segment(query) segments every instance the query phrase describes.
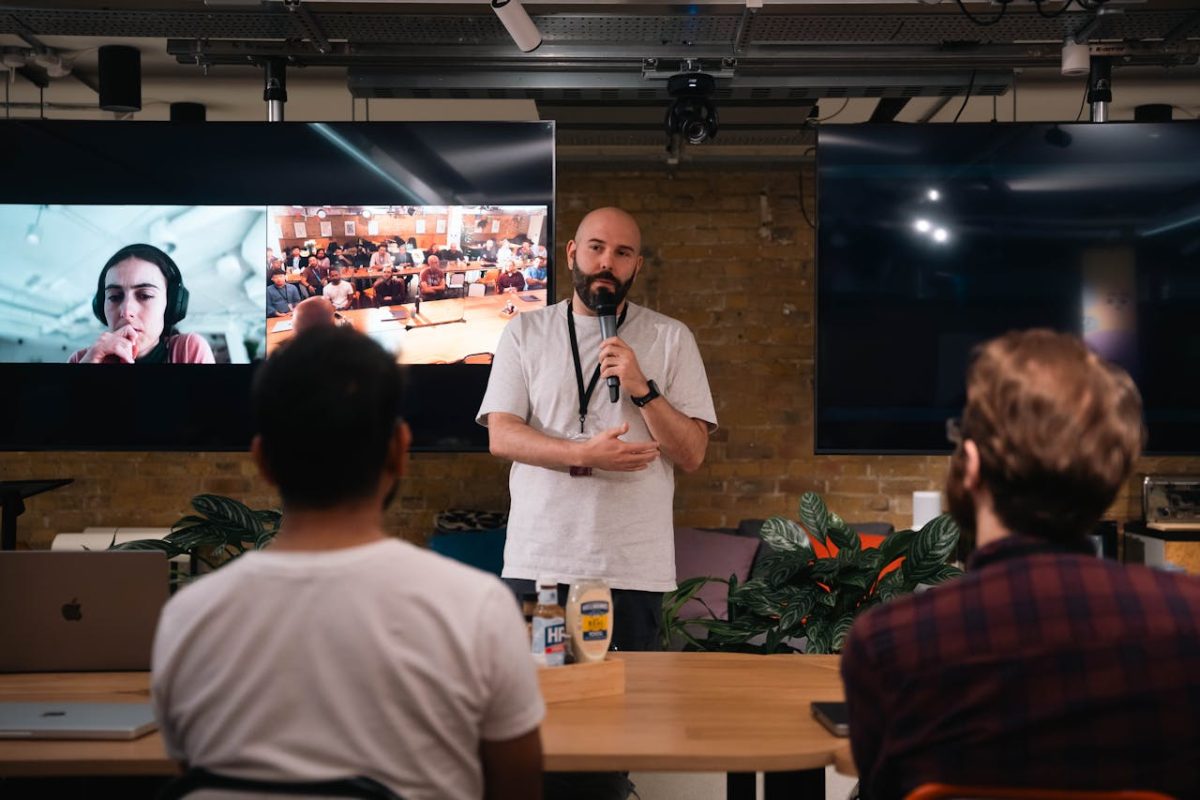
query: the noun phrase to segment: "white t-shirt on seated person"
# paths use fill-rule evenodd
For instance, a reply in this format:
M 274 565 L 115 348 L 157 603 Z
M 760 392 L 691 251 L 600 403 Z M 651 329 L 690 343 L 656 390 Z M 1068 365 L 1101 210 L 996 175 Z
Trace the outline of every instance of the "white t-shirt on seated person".
M 511 740 L 535 729 L 545 714 L 521 616 L 511 593 L 496 578 L 401 541 L 390 539 L 362 546 L 325 552 L 252 552 L 178 592 L 163 609 L 154 646 L 152 694 L 168 755 L 221 774 L 258 779 L 301 781 L 367 776 L 384 783 L 407 800 L 479 800 L 484 794 L 479 742 Z
M 536 579 L 544 575 L 569 583 L 581 578 L 602 578 L 614 588 L 667 592 L 675 587 L 673 504 L 674 466 L 664 455 L 639 472 L 594 471 L 590 477 L 572 477 L 567 469 L 550 469 L 514 461 L 510 474 L 511 504 L 504 557 L 503 577 Z M 566 318 L 567 300 L 543 309 L 521 313 L 506 326 L 497 348 L 486 393 L 476 420 L 486 426 L 488 413 L 505 412 L 526 421 L 534 430 L 564 439 L 579 433 L 579 395 Z M 704 366 L 692 333 L 680 321 L 629 302 L 627 316 L 617 335 L 634 350 L 643 374 L 653 381 L 675 409 L 716 429 L 716 416 Z M 622 386 L 618 403 L 610 402 L 606 381 L 599 380 L 589 402 L 585 433 L 590 436 L 627 422 L 630 430 L 622 439 L 632 442 L 652 440 L 641 413 Z M 574 315 L 585 387 L 597 364 L 601 333 L 597 316 Z
M 345 310 L 349 308 L 355 290 L 349 281 L 343 279 L 339 284 L 330 283 L 326 284 L 322 292 L 325 297 L 330 300 L 336 310 Z

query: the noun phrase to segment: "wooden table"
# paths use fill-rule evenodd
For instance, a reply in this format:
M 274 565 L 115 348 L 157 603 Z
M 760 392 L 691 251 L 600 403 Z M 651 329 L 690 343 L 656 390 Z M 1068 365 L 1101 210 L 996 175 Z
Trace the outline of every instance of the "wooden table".
M 768 795 L 824 799 L 824 766 L 845 758 L 846 740 L 833 737 L 811 718 L 809 703 L 815 700 L 838 700 L 843 697 L 836 656 L 765 656 L 695 653 L 626 653 L 626 694 L 549 704 L 542 730 L 545 769 L 552 771 L 634 770 L 649 771 L 729 771 L 729 797 L 753 797 L 753 772 L 766 771 Z M 130 742 L 46 741 L 0 741 L 0 776 L 127 775 L 170 775 L 175 767 L 166 756 L 158 733 Z M 105 702 L 144 701 L 148 698 L 148 673 L 0 674 L 0 701 L 68 700 Z
M 501 310 L 511 300 L 519 313 L 544 307 L 546 300 L 546 289 L 538 289 L 519 292 L 421 301 L 419 314 L 414 303 L 383 307 L 403 317 L 381 318 L 379 309 L 370 308 L 340 311 L 340 315 L 346 319 L 358 330 L 370 336 L 397 355 L 398 362 L 413 364 L 452 363 L 474 353 L 494 353 L 504 328 L 514 316 L 501 315 Z M 293 335 L 288 324 L 286 330 L 276 330 L 280 322 L 291 323 L 291 318 L 267 318 L 267 354 Z

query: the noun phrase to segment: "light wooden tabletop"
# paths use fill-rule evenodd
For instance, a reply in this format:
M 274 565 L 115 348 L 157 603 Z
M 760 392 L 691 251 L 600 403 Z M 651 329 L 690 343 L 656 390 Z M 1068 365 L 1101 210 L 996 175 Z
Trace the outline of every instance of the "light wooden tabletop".
M 542 730 L 545 769 L 555 771 L 622 770 L 747 772 L 815 769 L 845 759 L 846 741 L 829 735 L 811 716 L 809 703 L 815 700 L 839 700 L 843 697 L 836 656 L 767 656 L 695 653 L 629 653 L 616 656 L 626 660 L 626 694 L 550 704 Z M 172 774 L 174 767 L 166 756 L 158 733 L 130 742 L 46 741 L 0 741 L 0 775 L 133 775 Z M 47 700 L 113 702 L 148 699 L 148 673 L 0 674 L 0 701 Z
M 847 740 L 833 737 L 812 718 L 809 705 L 813 700 L 842 700 L 843 694 L 836 656 L 756 655 L 669 652 L 619 654 L 626 662 L 626 694 L 550 705 L 541 731 L 547 770 L 578 771 L 617 769 L 648 771 L 713 771 L 744 772 L 812 769 L 830 764 Z
M 494 353 L 506 324 L 521 313 L 545 307 L 546 289 L 536 289 L 519 292 L 422 301 L 419 314 L 412 302 L 388 307 L 392 312 L 403 313 L 403 317 L 383 315 L 377 308 L 346 310 L 339 312 L 356 330 L 371 336 L 398 356 L 399 362 L 413 364 L 452 363 L 471 354 Z M 267 354 L 293 335 L 290 317 L 267 318 Z M 500 314 L 510 300 L 517 311 L 513 315 Z

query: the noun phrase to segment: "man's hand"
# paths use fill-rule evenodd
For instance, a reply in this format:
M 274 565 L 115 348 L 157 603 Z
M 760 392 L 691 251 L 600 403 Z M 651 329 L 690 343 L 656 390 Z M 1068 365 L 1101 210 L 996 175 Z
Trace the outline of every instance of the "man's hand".
M 592 467 L 610 471 L 638 471 L 646 469 L 659 456 L 659 443 L 652 441 L 629 443 L 617 438 L 629 431 L 629 423 L 624 423 L 620 426 L 603 431 L 582 444 L 584 456 L 583 462 L 580 466 Z
M 136 340 L 139 334 L 135 329 L 127 325 L 115 331 L 104 331 L 79 361 L 85 363 L 125 363 L 134 364 L 137 356 Z
M 640 397 L 649 393 L 648 381 L 641 370 L 633 350 L 619 337 L 613 337 L 602 341 L 599 353 L 599 362 L 601 369 L 601 378 L 606 379 L 611 376 L 618 377 L 627 394 L 632 397 Z

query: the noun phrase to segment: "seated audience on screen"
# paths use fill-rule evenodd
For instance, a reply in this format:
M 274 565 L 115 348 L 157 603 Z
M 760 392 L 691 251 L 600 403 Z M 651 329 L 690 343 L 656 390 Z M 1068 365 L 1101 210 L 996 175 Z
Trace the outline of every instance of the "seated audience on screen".
M 457 242 L 451 242 L 446 247 L 439 250 L 437 254 L 441 262 L 446 263 L 463 262 L 466 257 Z
M 373 286 L 375 293 L 376 303 L 381 306 L 404 304 L 407 299 L 407 279 L 393 272 L 389 269 L 388 274 L 376 281 Z
M 378 781 L 406 800 L 537 800 L 541 795 L 540 724 L 544 711 L 522 617 L 500 580 L 397 538 L 385 531 L 385 512 L 397 495 L 411 435 L 399 415 L 403 374 L 390 353 L 354 330 L 323 327 L 295 336 L 259 368 L 251 400 L 257 431 L 250 450 L 263 478 L 279 490 L 284 517 L 269 549 L 250 552 L 177 592 L 162 611 L 153 650 L 152 694 L 166 751 L 172 758 L 220 775 L 281 782 L 318 781 L 364 776 Z M 313 419 L 323 420 L 321 437 L 299 435 Z
M 344 248 L 336 242 L 330 244 L 329 251 L 330 262 L 329 267 L 337 266 L 340 270 L 353 265 L 352 260 L 348 257 Z
M 92 305 L 93 314 L 106 328 L 91 346 L 72 353 L 67 363 L 215 363 L 214 355 L 206 339 L 197 333 L 180 333 L 175 326 L 186 317 L 189 298 L 179 268 L 165 252 L 149 244 L 132 244 L 118 250 L 101 269 Z
M 922 782 L 1073 789 L 1148 789 L 1183 798 L 1200 798 L 1200 579 L 1096 558 L 1087 537 L 1131 474 L 1143 442 L 1142 401 L 1128 373 L 1091 353 L 1077 337 L 1041 330 L 1009 333 L 977 349 L 967 374 L 967 397 L 946 484 L 950 511 L 976 549 L 963 576 L 923 593 L 904 596 L 869 611 L 854 623 L 841 657 L 853 748 L 864 799 L 900 798 Z
M 266 288 L 267 317 L 288 316 L 303 299 L 299 290 L 296 285 L 287 283 L 283 270 L 275 270 L 272 274 L 272 283 Z
M 331 269 L 329 273 L 329 281 L 324 287 L 322 293 L 333 305 L 336 310 L 347 310 L 353 307 L 355 291 L 351 283 L 342 279 L 340 270 Z
M 504 270 L 514 260 L 514 251 L 507 239 L 503 239 L 496 251 L 496 260 L 497 266 Z
M 321 294 L 328 280 L 332 268 L 322 268 L 316 265 L 316 258 L 310 258 L 307 266 L 301 274 L 300 283 L 303 287 L 306 296 L 312 296 Z
M 286 262 L 286 267 L 289 272 L 298 273 L 307 265 L 307 258 L 301 255 L 301 249 L 298 245 L 291 248 L 290 254 Z
M 488 263 L 496 263 L 497 259 L 497 248 L 494 240 L 488 239 L 484 245 L 481 255 L 481 260 Z
M 327 270 L 331 267 L 331 260 L 327 255 L 326 251 L 322 248 L 317 248 L 315 255 L 315 261 L 317 266 L 322 269 Z
M 501 275 L 496 279 L 496 287 L 499 292 L 507 292 L 514 293 L 519 291 L 523 291 L 526 287 L 525 277 L 519 269 L 516 261 L 510 260 L 507 266 Z
M 393 265 L 392 257 L 388 252 L 387 246 L 384 242 L 377 246 L 376 251 L 372 257 L 369 265 L 371 270 L 382 270 L 384 267 Z
M 406 243 L 402 240 L 397 245 L 396 251 L 392 256 L 392 265 L 398 268 L 409 268 L 413 266 L 414 262 L 411 254 L 408 252 Z
M 547 270 L 544 262 L 535 256 L 531 266 L 526 267 L 523 271 L 527 288 L 534 289 L 545 288 L 547 281 Z
M 414 266 L 422 265 L 425 261 L 426 255 L 423 249 L 419 246 L 415 237 L 410 237 L 407 241 L 407 250 L 412 258 Z
M 353 248 L 352 262 L 354 269 L 367 269 L 371 262 L 372 256 L 371 249 L 366 244 L 360 244 Z
M 419 290 L 421 298 L 427 300 L 440 298 L 445 296 L 446 290 L 445 273 L 440 266 L 440 261 L 437 256 L 430 256 L 425 267 L 420 273 Z

